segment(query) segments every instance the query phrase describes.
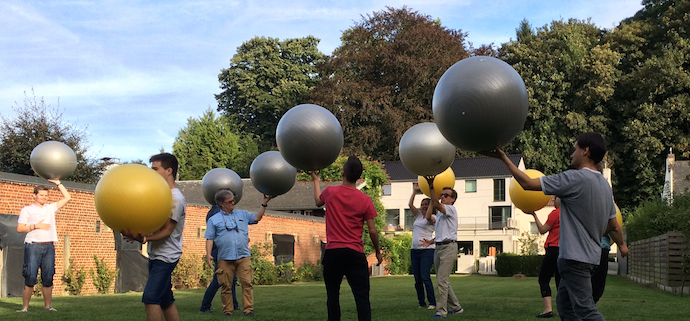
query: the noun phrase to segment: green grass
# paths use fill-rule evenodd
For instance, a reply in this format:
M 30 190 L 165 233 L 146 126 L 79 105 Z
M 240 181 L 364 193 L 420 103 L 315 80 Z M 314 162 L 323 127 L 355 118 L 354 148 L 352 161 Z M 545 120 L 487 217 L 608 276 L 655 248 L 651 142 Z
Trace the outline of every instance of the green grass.
M 451 315 L 446 320 L 535 320 L 535 315 L 541 312 L 542 305 L 536 278 L 517 279 L 480 276 L 451 276 L 452 285 L 465 311 L 462 315 Z M 128 294 L 54 297 L 53 306 L 59 311 L 50 313 L 42 309 L 42 298 L 32 298 L 29 313 L 15 313 L 21 306 L 21 298 L 0 299 L 0 320 L 144 320 L 145 315 L 140 293 Z M 605 293 L 598 306 L 606 320 L 681 320 L 690 316 L 690 298 L 657 291 L 616 276 L 609 276 Z M 325 287 L 322 282 L 301 284 L 268 286 L 255 286 L 255 320 L 327 320 Z M 371 296 L 373 320 L 386 320 L 397 321 L 430 319 L 434 311 L 417 308 L 412 276 L 394 276 L 371 279 Z M 205 289 L 175 291 L 176 303 L 182 320 L 194 320 L 245 319 L 239 312 L 229 318 L 222 315 L 219 293 L 213 303 L 214 313 L 201 315 L 197 313 Z M 343 320 L 357 320 L 354 303 L 348 284 L 344 281 L 341 290 L 341 304 Z

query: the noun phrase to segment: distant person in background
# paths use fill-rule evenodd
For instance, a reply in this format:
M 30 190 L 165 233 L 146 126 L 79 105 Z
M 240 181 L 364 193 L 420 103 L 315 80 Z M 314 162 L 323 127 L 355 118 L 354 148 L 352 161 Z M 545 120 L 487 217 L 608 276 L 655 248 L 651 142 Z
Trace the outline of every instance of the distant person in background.
M 423 239 L 432 239 L 435 226 L 436 216 L 432 215 L 429 220 L 425 218 L 431 199 L 426 197 L 421 201 L 419 210 L 414 205 L 414 200 L 416 195 L 419 190 L 419 185 L 414 183 L 411 197 L 408 205 L 415 219 L 413 225 L 413 234 L 411 252 L 411 264 L 415 282 L 415 287 L 419 304 L 419 307 L 426 308 L 425 293 L 429 303 L 428 309 L 432 310 L 436 310 L 436 301 L 433 284 L 431 279 L 430 272 L 434 260 L 435 244 L 432 244 L 425 248 L 421 241 Z
M 62 194 L 63 198 L 57 202 L 48 204 L 49 188 L 45 186 L 35 186 L 34 191 L 34 202 L 21 210 L 18 218 L 17 233 L 27 233 L 25 238 L 24 261 L 22 273 L 25 279 L 25 286 L 23 290 L 23 308 L 16 312 L 28 312 L 29 303 L 36 283 L 39 267 L 41 271 L 41 279 L 45 310 L 56 311 L 51 304 L 52 299 L 53 279 L 55 271 L 55 244 L 58 240 L 56 229 L 55 213 L 71 200 L 71 196 L 62 183 L 58 180 L 47 180 L 56 185 Z
M 217 274 L 214 272 L 218 269 L 217 264 L 217 258 L 218 248 L 214 242 L 212 248 L 211 255 L 213 259 L 213 277 L 204 295 L 199 313 L 208 313 L 212 311 L 211 306 L 214 298 L 221 285 L 218 283 Z M 239 304 L 236 297 L 236 291 L 237 275 L 234 274 L 231 288 L 233 305 L 233 310 L 239 310 Z M 206 218 L 206 223 L 214 215 L 221 211 L 220 207 L 214 204 L 208 212 Z
M 544 311 L 536 316 L 538 318 L 550 318 L 555 317 L 552 308 L 552 292 L 549 284 L 552 276 L 555 275 L 556 289 L 558 289 L 560 282 L 560 275 L 557 268 L 557 263 L 559 252 L 560 207 L 560 200 L 556 197 L 554 200 L 555 209 L 550 213 L 545 224 L 541 223 L 535 212 L 529 213 L 533 216 L 539 232 L 541 234 L 549 233 L 545 243 L 545 255 L 543 259 L 538 281 L 539 283 L 544 307 Z

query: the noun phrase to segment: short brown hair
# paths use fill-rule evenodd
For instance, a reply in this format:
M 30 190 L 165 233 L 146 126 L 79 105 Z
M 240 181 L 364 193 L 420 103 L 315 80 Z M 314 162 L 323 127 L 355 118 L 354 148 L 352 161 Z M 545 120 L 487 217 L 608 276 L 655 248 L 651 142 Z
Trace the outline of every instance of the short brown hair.
M 36 186 L 34 189 L 34 194 L 38 194 L 40 190 L 50 191 L 50 188 L 47 186 Z
M 453 203 L 453 205 L 456 199 L 457 201 L 457 192 L 451 187 L 445 187 L 441 190 L 445 190 L 448 189 L 452 191 L 451 193 L 451 197 L 454 199 Z

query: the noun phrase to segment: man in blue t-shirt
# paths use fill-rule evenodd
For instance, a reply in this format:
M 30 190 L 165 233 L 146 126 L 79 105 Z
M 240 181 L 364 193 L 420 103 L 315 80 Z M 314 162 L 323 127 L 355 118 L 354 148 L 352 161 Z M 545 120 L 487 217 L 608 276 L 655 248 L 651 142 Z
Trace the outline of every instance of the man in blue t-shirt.
M 217 254 L 218 250 L 216 245 L 213 244 L 211 255 L 212 255 L 214 264 L 213 266 L 213 277 L 211 282 L 210 282 L 202 300 L 201 308 L 200 309 L 200 313 L 207 313 L 211 312 L 211 305 L 214 297 L 221 285 L 218 283 L 217 276 L 215 272 L 217 269 Z M 233 278 L 231 288 L 233 304 L 233 310 L 239 309 L 239 305 L 236 296 L 236 286 L 237 278 L 236 274 Z M 214 215 L 221 211 L 220 207 L 216 205 L 213 205 L 207 214 L 206 219 L 206 223 Z
M 610 185 L 597 169 L 595 165 L 601 162 L 606 152 L 606 144 L 604 138 L 598 133 L 590 132 L 579 135 L 574 144 L 574 151 L 571 155 L 571 165 L 573 169 L 554 175 L 537 178 L 531 178 L 517 168 L 499 148 L 494 151 L 481 153 L 502 160 L 518 183 L 526 190 L 543 191 L 546 195 L 557 195 L 561 200 L 559 255 L 557 266 L 561 277 L 557 298 L 558 311 L 562 320 L 605 320 L 597 309 L 592 296 L 591 277 L 599 262 L 601 252 L 600 241 L 603 234 L 610 234 L 617 243 L 623 244 L 622 230 L 616 221 L 616 212 Z M 628 250 L 624 245 L 620 247 L 622 256 L 627 256 Z
M 206 258 L 209 265 L 213 264 L 212 248 L 214 244 L 218 247 L 217 260 L 217 268 L 216 272 L 218 281 L 221 286 L 221 296 L 224 315 L 231 315 L 234 308 L 232 300 L 231 287 L 233 278 L 236 273 L 242 287 L 242 293 L 243 313 L 248 316 L 254 316 L 253 309 L 253 273 L 251 265 L 251 256 L 248 244 L 249 240 L 249 233 L 248 228 L 249 224 L 255 224 L 263 218 L 268 202 L 272 197 L 264 195 L 262 204 L 258 212 L 254 214 L 241 210 L 234 210 L 235 199 L 234 194 L 228 190 L 219 190 L 215 195 L 214 200 L 221 210 L 208 220 L 205 234 L 206 242 Z

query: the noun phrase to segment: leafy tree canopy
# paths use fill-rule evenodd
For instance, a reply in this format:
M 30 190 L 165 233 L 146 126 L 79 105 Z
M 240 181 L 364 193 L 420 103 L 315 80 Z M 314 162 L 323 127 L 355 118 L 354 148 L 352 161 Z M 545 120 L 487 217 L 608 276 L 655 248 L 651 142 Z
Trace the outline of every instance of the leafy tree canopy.
M 95 160 L 87 157 L 89 149 L 85 129 L 79 128 L 62 120 L 62 111 L 57 107 L 53 108 L 45 102 L 43 98 L 37 99 L 32 89 L 32 97 L 25 95 L 22 107 L 17 102 L 13 108 L 16 113 L 15 117 L 7 117 L 0 115 L 2 122 L 0 129 L 0 170 L 6 172 L 27 175 L 35 175 L 30 164 L 30 155 L 34 148 L 41 143 L 51 140 L 63 142 L 73 150 L 77 157 L 77 167 L 74 173 L 65 180 L 93 184 L 98 181 L 103 170 L 108 163 Z

